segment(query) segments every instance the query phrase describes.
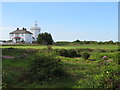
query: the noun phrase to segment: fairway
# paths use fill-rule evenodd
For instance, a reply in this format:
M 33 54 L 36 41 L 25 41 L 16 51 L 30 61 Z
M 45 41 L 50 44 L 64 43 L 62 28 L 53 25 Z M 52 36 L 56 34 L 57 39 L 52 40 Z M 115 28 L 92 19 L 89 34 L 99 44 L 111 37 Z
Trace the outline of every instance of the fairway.
M 58 46 L 52 45 L 51 47 L 54 49 L 70 49 L 83 48 L 97 49 L 118 49 L 118 45 L 70 45 L 62 46 Z M 39 45 L 41 46 L 38 45 L 34 46 L 36 45 L 32 46 L 34 45 L 28 46 L 30 45 L 24 46 L 15 46 L 9 45 L 11 46 L 6 45 L 8 46 L 0 46 L 3 48 L 12 48 L 10 47 L 14 48 L 18 48 L 21 49 L 19 48 L 24 49 L 42 49 L 47 47 L 48 46 L 43 46 Z

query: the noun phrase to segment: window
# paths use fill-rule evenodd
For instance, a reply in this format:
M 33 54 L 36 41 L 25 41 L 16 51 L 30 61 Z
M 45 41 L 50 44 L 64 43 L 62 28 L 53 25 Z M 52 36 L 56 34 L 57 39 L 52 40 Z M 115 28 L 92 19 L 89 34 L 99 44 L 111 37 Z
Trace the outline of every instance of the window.
M 19 37 L 19 34 L 15 34 L 15 37 Z
M 25 34 L 21 34 L 22 38 L 24 35 Z

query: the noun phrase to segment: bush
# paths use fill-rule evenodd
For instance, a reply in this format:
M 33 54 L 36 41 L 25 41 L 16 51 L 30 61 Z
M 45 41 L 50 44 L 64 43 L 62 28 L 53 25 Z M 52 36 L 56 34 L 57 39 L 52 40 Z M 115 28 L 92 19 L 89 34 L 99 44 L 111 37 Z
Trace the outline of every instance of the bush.
M 86 60 L 90 57 L 90 54 L 86 52 L 82 54 L 82 58 Z
M 76 57 L 80 57 L 80 53 L 79 55 L 76 50 L 72 49 L 68 49 L 70 50 L 67 50 L 67 57 L 71 57 L 72 58 Z
M 102 71 L 100 74 L 95 76 L 96 84 L 98 88 L 109 88 L 113 90 L 119 90 L 119 85 L 120 81 L 119 77 L 120 79 L 119 71 L 118 67 L 120 67 L 116 64 L 115 66 L 110 66 L 112 65 L 106 66 L 102 66 L 100 70 L 101 71 Z
M 46 80 L 59 79 L 62 75 L 63 77 L 63 70 L 62 66 L 61 61 L 59 58 L 55 58 L 57 57 L 53 54 L 55 53 L 50 53 L 50 52 L 48 53 L 44 51 L 44 53 L 42 52 L 38 53 L 34 55 L 30 65 L 30 68 L 28 72 L 29 72 L 30 80 L 40 80 L 38 81 Z
M 60 56 L 67 56 L 67 50 L 65 49 L 60 49 L 56 51 L 58 52 Z
M 68 57 L 72 58 L 76 57 L 80 57 L 81 55 L 76 51 L 78 50 L 72 49 L 67 49 L 69 50 L 63 49 L 56 49 L 56 52 L 59 53 L 60 56 Z

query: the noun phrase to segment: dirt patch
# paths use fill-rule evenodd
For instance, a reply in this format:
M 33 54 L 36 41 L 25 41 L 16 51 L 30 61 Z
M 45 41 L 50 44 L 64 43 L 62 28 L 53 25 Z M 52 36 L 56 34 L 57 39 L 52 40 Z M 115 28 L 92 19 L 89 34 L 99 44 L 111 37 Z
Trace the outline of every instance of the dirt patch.
M 6 59 L 12 58 L 16 58 L 13 56 L 1 56 L 4 58 L 8 58 Z

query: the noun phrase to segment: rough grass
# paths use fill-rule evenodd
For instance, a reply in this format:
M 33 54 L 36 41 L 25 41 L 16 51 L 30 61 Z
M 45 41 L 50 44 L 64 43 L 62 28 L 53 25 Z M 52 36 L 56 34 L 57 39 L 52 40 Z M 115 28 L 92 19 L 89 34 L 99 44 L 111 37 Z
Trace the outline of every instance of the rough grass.
M 6 49 L 4 49 L 3 50 L 3 55 L 7 55 L 14 56 L 17 58 L 11 59 L 6 59 L 4 58 L 2 59 L 3 63 L 3 71 L 7 78 L 5 78 L 3 82 L 4 86 L 12 88 L 24 88 L 22 87 L 29 88 L 97 88 L 101 85 L 103 84 L 104 87 L 102 88 L 108 87 L 112 88 L 111 87 L 113 86 L 109 85 L 103 81 L 102 82 L 101 78 L 106 78 L 104 79 L 109 80 L 110 75 L 102 73 L 107 70 L 108 71 L 114 74 L 113 72 L 117 71 L 117 67 L 116 69 L 117 63 L 117 58 L 116 54 L 119 52 L 106 52 L 100 53 L 96 51 L 94 52 L 89 52 L 91 56 L 88 60 L 84 60 L 80 57 L 76 58 L 71 58 L 58 56 L 62 61 L 62 63 L 66 72 L 67 72 L 68 76 L 63 78 L 60 80 L 52 80 L 51 82 L 47 81 L 41 82 L 37 82 L 35 81 L 31 83 L 31 82 L 28 83 L 23 75 L 29 67 L 30 59 L 29 61 L 29 56 L 30 56 L 35 53 L 35 52 L 36 51 L 27 49 L 28 48 L 32 48 L 37 49 L 44 48 L 47 46 L 13 46 L 13 48 L 20 48 L 18 49 L 13 49 L 12 51 L 8 51 L 7 48 L 12 47 L 10 46 L 5 46 L 1 47 Z M 79 46 L 52 46 L 53 49 L 60 48 L 70 49 L 73 48 L 90 48 L 97 49 L 95 48 L 113 49 L 117 49 L 117 47 L 116 45 L 110 46 L 112 45 L 96 45 L 98 46 L 88 45 L 85 46 L 83 45 Z M 108 70 L 106 65 L 100 64 L 99 63 L 102 59 L 100 58 L 104 55 L 110 57 L 108 58 L 113 60 L 113 62 L 110 62 L 108 66 L 109 66 L 110 70 Z M 19 56 L 23 55 L 24 53 L 28 54 L 26 57 L 21 59 Z M 116 79 L 114 81 L 118 82 L 120 81 Z M 95 61 L 92 61 L 92 59 L 95 59 Z M 108 86 L 104 86 L 104 84 L 106 85 Z M 117 75 L 116 78 L 118 78 Z
M 71 49 L 80 48 L 84 48 L 97 49 L 114 49 L 112 50 L 117 49 L 118 49 L 118 45 L 80 45 L 76 46 L 72 45 L 61 46 L 57 46 L 53 45 L 51 47 L 54 49 L 62 49 L 60 48 L 65 49 Z M 26 49 L 42 49 L 47 47 L 45 46 L 43 46 L 39 45 L 41 46 L 38 45 L 34 46 L 36 45 L 32 46 L 15 46 L 9 45 L 11 46 L 2 46 L 2 48 L 10 48 L 10 47 L 14 48 L 18 48 L 21 49 L 19 48 Z

